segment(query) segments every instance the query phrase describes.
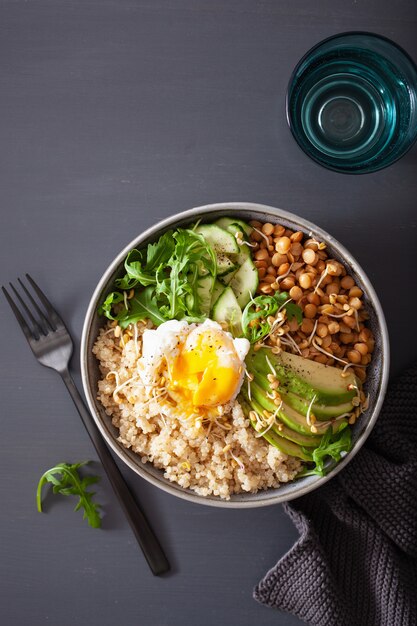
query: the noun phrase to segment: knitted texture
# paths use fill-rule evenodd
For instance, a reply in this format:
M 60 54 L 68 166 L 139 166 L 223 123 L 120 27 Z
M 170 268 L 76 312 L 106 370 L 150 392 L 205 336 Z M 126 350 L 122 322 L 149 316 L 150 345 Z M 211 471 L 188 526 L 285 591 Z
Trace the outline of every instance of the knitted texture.
M 417 365 L 401 375 L 390 387 L 380 417 L 365 445 L 347 467 L 317 491 L 285 505 L 285 509 L 300 533 L 300 538 L 293 547 L 265 576 L 254 590 L 254 597 L 261 603 L 292 613 L 312 626 L 415 626 L 417 622 Z

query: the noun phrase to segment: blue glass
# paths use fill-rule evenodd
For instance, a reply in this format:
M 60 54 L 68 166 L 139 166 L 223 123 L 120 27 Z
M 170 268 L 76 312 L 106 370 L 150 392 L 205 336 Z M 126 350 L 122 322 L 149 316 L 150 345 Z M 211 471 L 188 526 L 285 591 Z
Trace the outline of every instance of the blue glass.
M 398 45 L 383 37 L 369 33 L 346 33 L 329 38 L 311 49 L 301 60 L 295 69 L 288 88 L 286 108 L 289 126 L 300 147 L 313 159 L 325 167 L 344 173 L 363 173 L 375 171 L 391 164 L 405 154 L 417 138 L 417 68 L 409 56 Z

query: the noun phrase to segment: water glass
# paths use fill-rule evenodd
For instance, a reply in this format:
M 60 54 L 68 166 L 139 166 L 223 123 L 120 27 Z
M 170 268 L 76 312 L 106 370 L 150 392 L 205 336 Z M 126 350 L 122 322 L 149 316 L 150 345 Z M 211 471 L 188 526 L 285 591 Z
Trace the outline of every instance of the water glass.
M 361 173 L 372 172 L 388 166 L 405 154 L 417 138 L 417 68 L 406 52 L 390 40 L 375 34 L 354 32 L 334 36 L 318 44 L 303 57 L 293 72 L 288 89 L 286 107 L 289 126 L 300 147 L 313 159 L 327 168 L 345 173 Z

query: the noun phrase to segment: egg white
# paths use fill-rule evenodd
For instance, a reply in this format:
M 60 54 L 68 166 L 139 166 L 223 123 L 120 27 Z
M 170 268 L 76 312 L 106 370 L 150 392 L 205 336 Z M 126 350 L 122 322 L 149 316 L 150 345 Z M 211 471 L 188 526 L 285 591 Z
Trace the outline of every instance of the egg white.
M 190 323 L 183 321 L 172 320 L 164 323 L 155 329 L 146 329 L 143 334 L 142 354 L 138 362 L 138 372 L 149 395 L 161 375 L 170 380 L 172 367 L 184 346 L 189 350 L 197 343 L 200 335 L 213 330 L 219 338 L 222 334 L 225 338 L 224 345 L 220 345 L 216 355 L 220 365 L 232 366 L 236 372 L 237 382 L 236 391 L 227 401 L 234 400 L 239 393 L 243 380 L 245 370 L 244 361 L 250 347 L 249 341 L 244 338 L 235 338 L 229 333 L 223 330 L 217 322 L 207 319 L 202 324 Z M 226 346 L 232 342 L 233 350 Z M 172 394 L 178 399 L 177 394 Z

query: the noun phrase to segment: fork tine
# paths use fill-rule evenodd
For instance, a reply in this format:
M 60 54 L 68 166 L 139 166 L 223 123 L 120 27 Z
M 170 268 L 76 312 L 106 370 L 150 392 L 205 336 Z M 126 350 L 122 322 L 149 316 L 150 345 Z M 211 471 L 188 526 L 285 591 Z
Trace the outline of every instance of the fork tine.
M 32 304 L 34 308 L 37 312 L 41 320 L 46 326 L 46 331 L 48 326 L 54 331 L 56 329 L 54 325 L 41 309 L 19 277 L 18 281 L 24 291 Z
M 35 336 L 31 331 L 23 316 L 13 300 L 4 286 L 2 286 L 2 290 L 16 318 L 24 334 L 28 341 L 32 340 Z
M 56 311 L 43 292 L 33 279 L 32 279 L 30 275 L 26 273 L 26 277 L 29 282 L 38 296 L 49 316 L 57 328 L 60 327 L 65 327 L 64 323 L 61 318 Z
M 18 292 L 12 283 L 9 283 L 10 287 L 13 291 L 30 320 L 31 321 L 35 331 L 38 335 L 45 334 L 45 332 L 42 327 L 42 326 L 39 322 L 34 316 L 27 305 Z

